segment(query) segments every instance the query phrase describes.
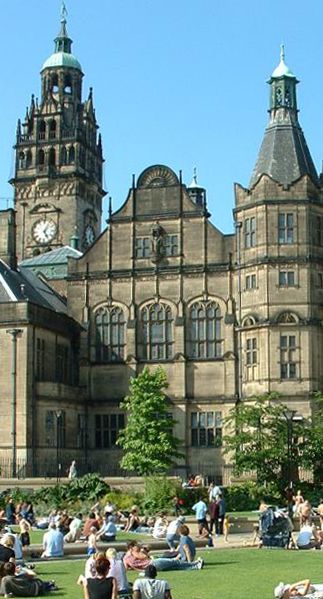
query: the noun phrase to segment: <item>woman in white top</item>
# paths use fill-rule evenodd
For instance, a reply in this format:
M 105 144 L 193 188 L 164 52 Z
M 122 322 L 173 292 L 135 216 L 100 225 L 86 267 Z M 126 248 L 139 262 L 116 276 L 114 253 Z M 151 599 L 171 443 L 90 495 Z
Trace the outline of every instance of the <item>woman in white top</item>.
M 312 584 L 309 578 L 292 584 L 286 584 L 281 581 L 274 590 L 274 597 L 277 599 L 289 599 L 291 598 L 296 599 L 300 599 L 304 597 L 306 599 L 323 599 L 323 584 Z

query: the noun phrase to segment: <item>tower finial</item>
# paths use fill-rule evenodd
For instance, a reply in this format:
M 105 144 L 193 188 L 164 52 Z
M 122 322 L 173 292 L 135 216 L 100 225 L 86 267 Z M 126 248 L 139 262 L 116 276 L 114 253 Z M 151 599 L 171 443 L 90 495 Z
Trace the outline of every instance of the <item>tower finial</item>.
M 66 24 L 66 18 L 68 15 L 68 13 L 65 2 L 66 1 L 62 0 L 61 5 L 61 22 L 65 22 Z
M 61 5 L 61 10 L 60 21 L 61 25 L 59 34 L 55 40 L 55 52 L 60 52 L 71 53 L 71 48 L 72 40 L 69 38 L 67 30 L 67 22 L 66 18 L 68 14 L 66 7 L 65 1 L 62 0 Z
M 283 62 L 285 61 L 285 48 L 283 42 L 280 46 L 280 61 Z

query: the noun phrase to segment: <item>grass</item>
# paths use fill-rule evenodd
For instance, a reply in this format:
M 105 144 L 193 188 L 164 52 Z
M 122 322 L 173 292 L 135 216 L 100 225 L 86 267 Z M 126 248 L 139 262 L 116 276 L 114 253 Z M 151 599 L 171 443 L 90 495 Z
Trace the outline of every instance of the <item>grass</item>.
M 263 550 L 245 548 L 243 549 L 232 549 L 203 551 L 200 555 L 205 558 L 205 568 L 201 571 L 192 571 L 162 572 L 159 576 L 168 580 L 172 589 L 173 599 L 228 599 L 272 599 L 274 586 L 280 581 L 289 582 L 309 577 L 313 582 L 323 582 L 322 555 L 320 551 L 311 551 L 307 552 L 263 549 Z M 84 564 L 83 560 L 50 562 L 37 565 L 37 573 L 45 579 L 55 579 L 61 590 L 51 596 L 52 598 L 77 599 L 82 597 L 82 590 L 76 584 L 76 580 L 79 574 L 83 572 Z M 130 580 L 134 581 L 136 574 L 132 572 L 129 576 Z

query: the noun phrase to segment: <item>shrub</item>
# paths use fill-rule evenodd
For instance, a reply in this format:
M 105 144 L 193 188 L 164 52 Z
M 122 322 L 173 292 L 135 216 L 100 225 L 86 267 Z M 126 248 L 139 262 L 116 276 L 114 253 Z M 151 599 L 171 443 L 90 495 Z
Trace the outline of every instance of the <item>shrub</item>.
M 145 479 L 145 487 L 144 494 L 140 502 L 140 506 L 146 513 L 153 514 L 161 510 L 170 511 L 172 506 L 172 500 L 177 493 L 178 489 L 177 483 L 162 476 L 153 476 Z
M 43 487 L 34 493 L 33 498 L 33 502 L 36 504 L 44 502 L 48 505 L 48 510 L 52 507 L 59 508 L 66 507 L 77 502 L 87 501 L 92 502 L 96 501 L 106 494 L 110 489 L 109 485 L 96 474 L 88 474 L 82 477 L 73 479 L 70 482 L 62 484 L 58 484 L 53 487 Z
M 248 511 L 258 509 L 261 500 L 277 505 L 282 505 L 282 502 L 280 494 L 274 485 L 261 486 L 255 482 L 248 482 L 235 484 L 224 489 L 224 494 L 226 502 L 226 507 L 227 511 Z
M 103 507 L 107 502 L 114 504 L 118 510 L 124 511 L 130 511 L 133 505 L 141 505 L 142 501 L 142 494 L 137 493 L 125 492 L 118 490 L 112 490 L 107 493 L 102 499 L 101 503 Z

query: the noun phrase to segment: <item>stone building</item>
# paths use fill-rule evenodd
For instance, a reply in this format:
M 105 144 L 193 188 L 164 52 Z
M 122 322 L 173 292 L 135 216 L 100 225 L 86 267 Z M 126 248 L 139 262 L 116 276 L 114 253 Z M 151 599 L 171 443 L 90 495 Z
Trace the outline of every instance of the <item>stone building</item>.
M 235 403 L 258 393 L 278 391 L 297 417 L 310 417 L 312 392 L 322 388 L 323 209 L 322 187 L 299 124 L 296 91 L 297 79 L 286 65 L 282 50 L 280 63 L 270 78 L 269 121 L 248 189 L 235 186 L 234 234 L 224 235 L 210 222 L 206 190 L 198 184 L 195 174 L 189 186 L 169 166 L 151 165 L 135 178 L 122 207 L 114 213 L 110 203 L 108 227 L 100 233 L 102 189 L 102 147 L 98 134 L 91 94 L 85 103 L 81 96 L 82 70 L 72 51 L 63 14 L 60 33 L 55 42 L 55 52 L 44 64 L 42 71 L 42 96 L 39 106 L 33 99 L 24 123 L 18 125 L 16 152 L 16 174 L 12 181 L 15 192 L 16 232 L 13 213 L 0 216 L 0 284 L 0 337 L 7 362 L 0 401 L 0 416 L 8 418 L 8 428 L 0 443 L 0 457 L 20 462 L 32 473 L 64 471 L 71 458 L 76 459 L 81 469 L 93 468 L 112 474 L 119 472 L 120 451 L 115 442 L 126 418 L 119 405 L 128 390 L 129 380 L 148 365 L 152 369 L 161 364 L 168 375 L 170 408 L 176 421 L 175 434 L 182 439 L 185 456 L 176 469 L 182 474 L 200 471 L 226 483 L 230 467 L 222 449 L 223 420 Z

